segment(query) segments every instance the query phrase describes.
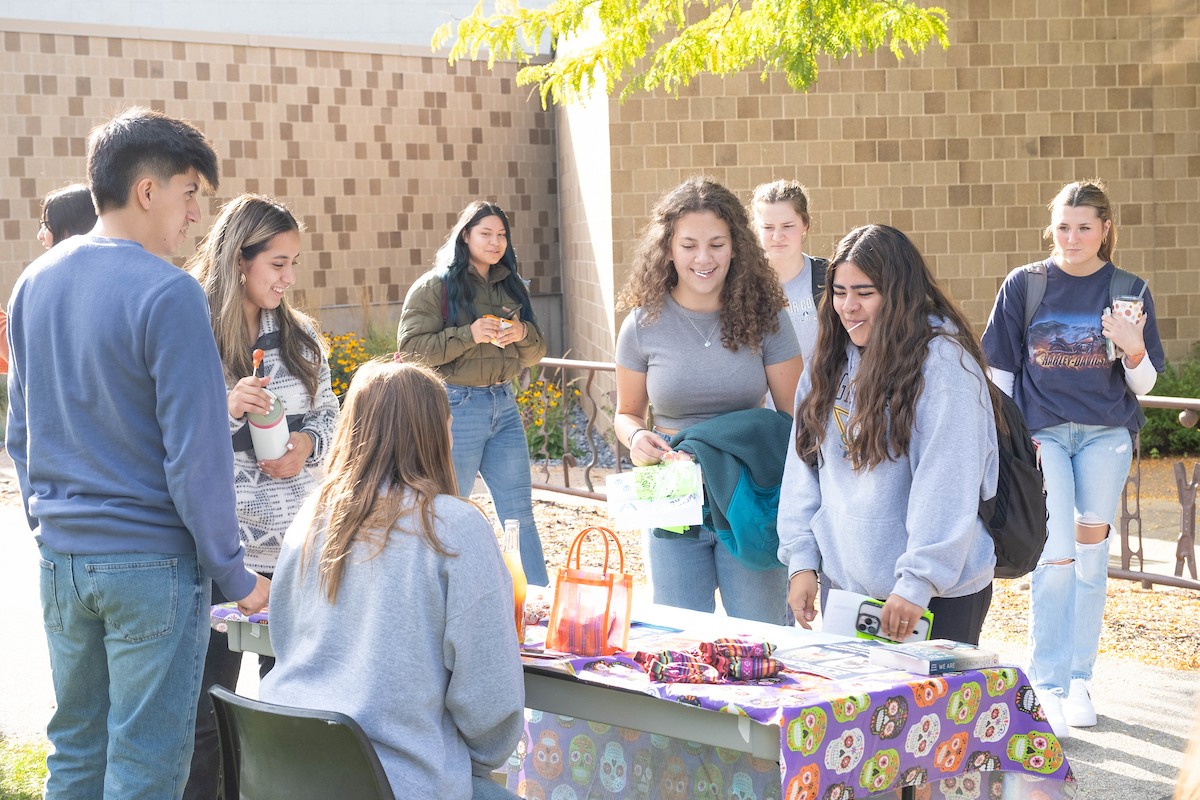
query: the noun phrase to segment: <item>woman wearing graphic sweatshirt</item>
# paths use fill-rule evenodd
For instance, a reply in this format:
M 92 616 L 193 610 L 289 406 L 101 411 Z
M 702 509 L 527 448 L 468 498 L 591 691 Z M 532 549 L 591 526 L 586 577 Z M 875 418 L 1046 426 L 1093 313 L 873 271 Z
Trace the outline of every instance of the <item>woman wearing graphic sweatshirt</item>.
M 934 279 L 918 250 L 902 232 L 886 226 L 870 225 L 855 229 L 842 240 L 830 262 L 813 364 L 802 377 L 779 509 L 780 560 L 789 567 L 789 602 L 803 627 L 815 617 L 816 569 L 822 569 L 835 587 L 885 600 L 881 633 L 897 641 L 907 637 L 926 608 L 934 613 L 932 636 L 976 643 L 990 603 L 995 556 L 992 542 L 978 514 L 978 500 L 995 495 L 998 471 L 995 419 L 980 347 L 965 317 Z

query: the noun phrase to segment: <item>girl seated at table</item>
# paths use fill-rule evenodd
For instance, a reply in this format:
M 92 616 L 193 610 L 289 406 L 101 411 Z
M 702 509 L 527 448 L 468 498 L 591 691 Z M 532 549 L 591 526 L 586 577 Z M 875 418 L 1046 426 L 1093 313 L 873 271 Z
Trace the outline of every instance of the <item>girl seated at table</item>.
M 276 666 L 263 681 L 259 695 L 266 702 L 342 712 L 356 720 L 371 739 L 397 796 L 452 798 L 513 798 L 512 794 L 486 777 L 514 751 L 523 725 L 524 688 L 513 613 L 513 586 L 490 525 L 474 505 L 459 499 L 451 453 L 450 410 L 443 384 L 431 370 L 415 364 L 370 362 L 359 368 L 351 384 L 331 449 L 327 477 L 288 530 L 272 584 L 270 619 Z
M 882 612 L 883 635 L 899 641 L 907 637 L 926 608 L 934 613 L 932 637 L 976 643 L 990 603 L 995 557 L 993 543 L 978 515 L 978 501 L 995 495 L 998 473 L 996 419 L 980 346 L 966 318 L 933 277 L 918 250 L 902 232 L 888 226 L 870 225 L 855 229 L 840 242 L 830 263 L 813 362 L 801 379 L 778 516 L 779 556 L 790 576 L 789 602 L 803 628 L 813 620 L 818 568 L 839 588 L 887 601 Z

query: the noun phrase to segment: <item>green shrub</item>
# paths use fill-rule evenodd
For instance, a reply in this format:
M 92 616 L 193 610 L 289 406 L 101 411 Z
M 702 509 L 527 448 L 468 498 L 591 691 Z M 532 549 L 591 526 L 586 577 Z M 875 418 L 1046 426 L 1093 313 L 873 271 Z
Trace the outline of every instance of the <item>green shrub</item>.
M 1147 453 L 1155 449 L 1160 454 L 1180 454 L 1200 452 L 1200 426 L 1188 429 L 1179 424 L 1179 411 L 1166 409 L 1146 409 L 1147 423 L 1141 432 L 1142 452 Z M 1195 347 L 1192 358 L 1177 367 L 1167 363 L 1165 372 L 1159 376 L 1150 395 L 1190 398 L 1200 398 L 1200 342 Z
M 547 458 L 561 459 L 570 443 L 564 436 L 563 424 L 566 417 L 578 402 L 580 394 L 573 381 L 567 383 L 564 392 L 554 380 L 546 377 L 540 366 L 533 366 L 528 388 L 521 390 L 514 379 L 514 391 L 523 422 L 531 457 L 535 459 Z

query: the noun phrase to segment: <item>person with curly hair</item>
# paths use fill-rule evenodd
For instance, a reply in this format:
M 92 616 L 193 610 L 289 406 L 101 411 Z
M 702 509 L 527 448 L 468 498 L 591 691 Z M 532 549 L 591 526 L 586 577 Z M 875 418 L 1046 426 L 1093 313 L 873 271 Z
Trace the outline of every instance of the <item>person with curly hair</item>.
M 934 613 L 931 637 L 976 643 L 990 603 L 995 562 L 994 545 L 978 513 L 979 500 L 995 496 L 998 477 L 997 418 L 999 391 L 987 384 L 982 349 L 965 316 L 937 282 L 914 244 L 899 229 L 869 224 L 847 234 L 831 257 L 813 361 L 802 378 L 778 514 L 779 556 L 790 576 L 789 602 L 803 628 L 814 619 L 818 568 L 839 588 L 883 600 L 882 635 L 895 640 L 907 639 L 926 608 Z
M 641 239 L 628 282 L 617 299 L 620 307 L 630 309 L 617 338 L 617 435 L 629 449 L 634 465 L 657 464 L 671 449 L 670 438 L 682 430 L 722 414 L 761 407 L 768 390 L 777 408 L 791 409 L 803 364 L 798 341 L 786 312 L 787 300 L 737 196 L 710 178 L 693 177 L 659 199 Z M 710 530 L 701 530 L 698 539 L 650 536 L 647 545 L 651 583 L 656 603 L 709 612 L 715 611 L 714 591 L 720 589 L 723 609 L 732 616 L 783 624 L 786 614 L 786 569 L 752 570 L 738 561 Z M 650 406 L 654 411 L 654 427 L 646 427 Z

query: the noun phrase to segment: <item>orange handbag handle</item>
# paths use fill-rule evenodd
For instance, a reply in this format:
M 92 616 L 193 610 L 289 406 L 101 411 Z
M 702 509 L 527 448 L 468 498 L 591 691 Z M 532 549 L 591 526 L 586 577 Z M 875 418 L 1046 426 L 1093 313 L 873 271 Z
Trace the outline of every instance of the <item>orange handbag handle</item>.
M 605 547 L 605 554 L 603 572 L 608 573 L 609 551 L 609 537 L 615 542 L 620 560 L 620 565 L 617 572 L 624 573 L 624 562 L 623 551 L 619 539 L 614 532 L 607 528 L 596 526 L 591 526 L 581 531 L 576 537 L 572 543 L 567 556 L 566 567 L 571 569 L 571 556 L 575 557 L 575 569 L 581 569 L 580 562 L 583 539 L 591 532 L 599 532 L 602 536 Z

